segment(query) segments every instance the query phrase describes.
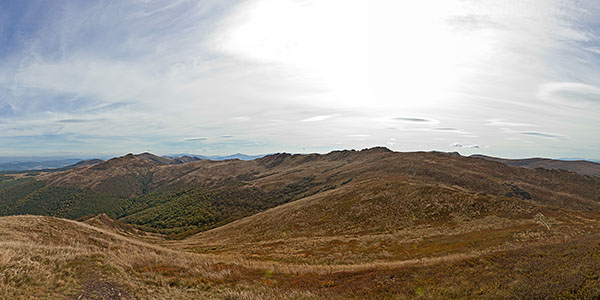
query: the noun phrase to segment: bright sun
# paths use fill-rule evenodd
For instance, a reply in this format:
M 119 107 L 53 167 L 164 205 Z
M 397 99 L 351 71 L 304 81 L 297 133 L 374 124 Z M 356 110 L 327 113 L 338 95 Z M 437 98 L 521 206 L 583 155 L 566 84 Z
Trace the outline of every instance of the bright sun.
M 252 61 L 276 64 L 296 70 L 304 78 L 323 87 L 326 92 L 313 99 L 315 105 L 342 108 L 367 106 L 371 108 L 382 107 L 395 107 L 400 108 L 430 106 L 454 101 L 461 81 L 479 61 L 486 58 L 490 51 L 490 43 L 485 31 L 464 33 L 452 18 L 465 13 L 459 1 L 439 1 L 433 5 L 427 1 L 355 1 L 341 0 L 319 1 L 297 0 L 257 0 L 241 6 L 236 14 L 224 22 L 223 30 L 219 31 L 216 40 L 221 50 Z

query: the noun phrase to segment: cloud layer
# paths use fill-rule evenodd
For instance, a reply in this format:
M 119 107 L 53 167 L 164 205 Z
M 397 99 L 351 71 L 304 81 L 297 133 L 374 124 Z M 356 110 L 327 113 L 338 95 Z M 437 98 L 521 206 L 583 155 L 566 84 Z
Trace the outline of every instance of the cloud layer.
M 5 1 L 0 4 L 0 155 L 75 153 L 121 153 L 151 151 L 161 154 L 189 152 L 209 154 L 292 152 L 321 152 L 341 148 L 359 148 L 381 145 L 404 151 L 461 149 L 506 157 L 540 156 L 563 157 L 597 157 L 600 146 L 596 128 L 600 128 L 600 4 L 594 1 L 551 1 L 441 0 L 434 4 L 411 1 L 308 0 L 188 1 L 97 1 L 91 4 L 67 0 L 51 1 Z

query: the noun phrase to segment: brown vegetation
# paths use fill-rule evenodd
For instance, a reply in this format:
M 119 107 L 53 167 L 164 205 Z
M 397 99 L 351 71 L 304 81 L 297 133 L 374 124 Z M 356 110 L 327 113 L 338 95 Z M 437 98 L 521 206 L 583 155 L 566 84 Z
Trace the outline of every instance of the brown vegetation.
M 600 250 L 598 234 L 583 234 L 578 237 L 552 241 L 541 241 L 525 246 L 515 245 L 509 249 L 448 255 L 436 258 L 424 258 L 384 263 L 373 263 L 353 265 L 315 265 L 311 266 L 248 260 L 217 255 L 201 255 L 174 250 L 121 235 L 110 230 L 93 227 L 84 223 L 46 217 L 20 216 L 0 218 L 0 298 L 7 299 L 435 299 L 521 299 L 525 298 L 568 299 L 596 299 L 600 293 Z
M 600 165 L 599 163 L 583 160 L 568 160 L 570 161 L 541 158 L 515 159 L 505 159 L 480 155 L 474 155 L 471 157 L 477 157 L 492 161 L 500 162 L 512 166 L 528 168 L 538 168 L 564 170 L 578 173 L 583 175 L 596 176 L 600 176 Z
M 64 197 L 63 189 L 77 189 L 117 196 L 110 198 L 140 209 L 115 221 L 105 214 L 82 218 L 78 221 L 36 216 L 13 216 L 0 218 L 0 298 L 16 299 L 394 299 L 597 299 L 600 295 L 600 178 L 559 170 L 517 168 L 501 163 L 440 153 L 394 153 L 382 147 L 360 151 L 337 151 L 324 155 L 275 154 L 253 161 L 201 161 L 179 162 L 150 155 L 132 155 L 66 171 L 39 175 L 36 179 L 4 180 L 3 184 L 25 194 L 24 186 L 33 190 L 44 180 L 55 198 Z M 212 217 L 216 228 L 181 239 L 169 239 L 164 235 L 143 231 L 148 228 L 125 222 L 160 219 L 183 223 L 202 213 Z M 16 205 L 24 203 L 5 192 L 6 198 Z M 219 215 L 221 209 L 229 209 L 234 213 Z

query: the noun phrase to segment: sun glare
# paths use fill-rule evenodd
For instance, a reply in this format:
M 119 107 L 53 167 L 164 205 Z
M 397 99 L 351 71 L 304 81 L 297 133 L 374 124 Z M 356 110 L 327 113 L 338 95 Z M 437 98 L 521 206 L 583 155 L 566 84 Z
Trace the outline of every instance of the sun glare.
M 226 23 L 227 32 L 219 32 L 218 45 L 225 51 L 255 62 L 279 64 L 302 73 L 302 78 L 320 83 L 327 92 L 315 98 L 315 104 L 336 107 L 352 107 L 366 105 L 372 108 L 380 106 L 399 108 L 447 103 L 454 100 L 461 81 L 478 62 L 491 54 L 486 31 L 464 33 L 452 17 L 465 11 L 456 1 L 446 1 L 433 7 L 426 2 L 372 1 L 326 1 L 259 0 L 243 6 Z

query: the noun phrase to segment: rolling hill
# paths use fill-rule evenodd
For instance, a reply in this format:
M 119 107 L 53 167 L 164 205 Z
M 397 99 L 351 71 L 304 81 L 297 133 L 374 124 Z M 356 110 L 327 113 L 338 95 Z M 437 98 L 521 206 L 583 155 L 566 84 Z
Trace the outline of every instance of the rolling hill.
M 320 154 L 294 155 L 281 152 L 250 161 L 232 160 L 216 161 L 160 157 L 148 153 L 129 155 L 61 171 L 0 176 L 0 215 L 44 215 L 53 217 L 13 216 L 0 218 L 1 274 L 15 274 L 0 280 L 4 297 L 41 298 L 37 291 L 49 291 L 51 298 L 93 298 L 95 293 L 109 299 L 141 297 L 183 299 L 193 297 L 223 299 L 355 299 L 524 298 L 593 298 L 600 296 L 600 249 L 597 242 L 600 231 L 600 177 L 553 169 L 516 167 L 487 159 L 436 152 L 397 153 L 381 147 L 359 151 L 349 150 Z
M 395 190 L 391 194 L 403 192 L 408 199 L 412 193 L 431 200 L 435 194 L 454 195 L 470 200 L 484 198 L 491 202 L 517 198 L 531 204 L 577 210 L 597 211 L 600 206 L 597 193 L 599 179 L 582 176 L 571 172 L 534 169 L 516 168 L 478 158 L 470 158 L 435 152 L 397 153 L 384 148 L 373 148 L 360 151 L 335 151 L 328 154 L 293 155 L 284 153 L 271 155 L 251 161 L 231 160 L 220 161 L 171 159 L 150 154 L 129 155 L 58 172 L 43 172 L 35 176 L 4 177 L 0 184 L 0 215 L 28 214 L 47 215 L 74 219 L 102 213 L 125 222 L 139 225 L 146 229 L 181 237 L 212 228 L 290 202 L 311 196 L 336 195 L 340 193 L 358 195 L 357 189 L 363 190 L 372 186 L 382 190 Z M 419 201 L 412 206 L 419 207 Z
M 595 176 L 600 176 L 600 163 L 586 160 L 559 160 L 543 158 L 513 159 L 506 159 L 491 157 L 483 155 L 472 155 L 472 157 L 477 157 L 492 161 L 500 162 L 512 166 L 530 168 L 536 168 L 555 169 L 571 171 L 584 175 Z
M 149 236 L 103 215 L 82 222 L 39 216 L 12 216 L 0 218 L 0 298 L 7 299 L 455 299 L 596 299 L 600 293 L 600 251 L 598 234 L 581 234 L 558 241 L 544 241 L 488 251 L 464 252 L 442 256 L 364 264 L 316 265 L 297 264 L 271 260 L 247 259 L 221 254 L 199 254 L 178 249 L 188 241 L 167 241 L 158 236 Z
M 406 160 L 399 159 L 398 154 L 380 151 L 367 155 L 368 159 L 359 165 L 368 168 L 352 175 L 352 181 L 339 186 L 196 235 L 177 245 L 189 251 L 246 257 L 250 259 L 271 260 L 302 264 L 321 264 L 332 265 L 381 263 L 503 249 L 542 242 L 555 241 L 598 232 L 600 190 L 599 179 L 564 171 L 516 168 L 479 159 L 458 157 L 440 153 L 422 153 L 402 154 Z M 336 168 L 340 177 L 358 166 Z M 369 166 L 368 160 L 375 163 L 377 167 Z

